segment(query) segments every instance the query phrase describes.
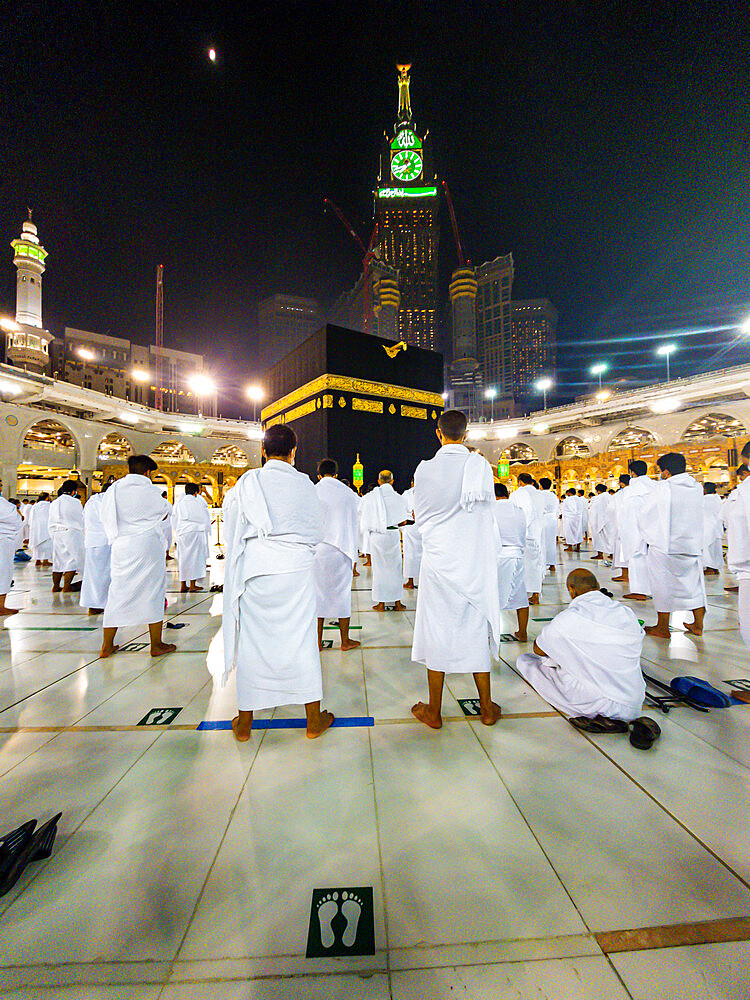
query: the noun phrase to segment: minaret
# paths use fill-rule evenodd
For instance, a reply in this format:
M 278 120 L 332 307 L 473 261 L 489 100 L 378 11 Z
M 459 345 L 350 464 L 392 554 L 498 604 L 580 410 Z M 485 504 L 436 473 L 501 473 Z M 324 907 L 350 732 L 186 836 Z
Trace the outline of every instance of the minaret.
M 6 358 L 9 364 L 39 372 L 44 371 L 49 363 L 49 344 L 54 338 L 42 325 L 42 276 L 45 270 L 46 251 L 39 241 L 36 226 L 32 220 L 30 209 L 27 220 L 22 225 L 21 237 L 10 242 L 14 252 L 14 263 L 17 269 L 16 321 L 14 327 L 8 329 L 6 344 Z

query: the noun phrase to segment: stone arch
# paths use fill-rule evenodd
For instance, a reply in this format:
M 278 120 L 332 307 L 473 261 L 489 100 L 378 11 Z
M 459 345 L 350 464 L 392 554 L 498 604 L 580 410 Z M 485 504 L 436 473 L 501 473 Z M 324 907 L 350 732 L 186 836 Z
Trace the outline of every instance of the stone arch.
M 129 456 L 134 453 L 133 445 L 120 431 L 111 431 L 102 437 L 97 446 L 97 461 L 108 463 L 115 462 L 125 462 Z
M 615 432 L 611 438 L 607 446 L 607 451 L 635 448 L 658 443 L 656 435 L 651 431 L 647 429 L 633 425 L 629 425 Z
M 57 452 L 72 458 L 72 467 L 79 465 L 82 450 L 81 443 L 74 428 L 64 419 L 55 413 L 54 417 L 43 417 L 29 422 L 19 437 L 19 449 L 21 458 L 25 449 L 44 452 L 50 457 Z M 51 464 L 44 461 L 44 465 Z
M 557 458 L 568 458 L 589 457 L 591 453 L 590 447 L 579 437 L 575 435 L 569 435 L 557 442 L 555 446 L 554 453 Z
M 747 435 L 748 431 L 739 419 L 728 414 L 719 412 L 710 412 L 690 422 L 684 429 L 680 437 L 681 441 L 690 441 L 705 440 L 716 437 L 733 438 Z
M 513 463 L 538 461 L 538 455 L 526 442 L 515 442 L 504 449 L 509 461 Z
M 226 465 L 237 468 L 244 468 L 250 465 L 250 457 L 244 450 L 237 445 L 233 444 L 228 444 L 222 446 L 215 451 L 210 460 L 212 464 L 222 465 Z
M 161 442 L 150 455 L 158 464 L 190 464 L 195 463 L 196 459 L 194 454 L 188 449 L 184 443 L 176 440 L 167 440 Z

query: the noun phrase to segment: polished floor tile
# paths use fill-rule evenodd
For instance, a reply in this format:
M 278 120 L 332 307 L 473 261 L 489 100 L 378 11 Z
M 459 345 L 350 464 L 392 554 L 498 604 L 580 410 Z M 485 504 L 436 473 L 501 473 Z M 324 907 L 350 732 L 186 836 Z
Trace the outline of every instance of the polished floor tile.
M 682 947 L 611 955 L 612 963 L 633 997 L 639 1000 L 746 1000 L 750 995 L 750 942 L 701 944 Z

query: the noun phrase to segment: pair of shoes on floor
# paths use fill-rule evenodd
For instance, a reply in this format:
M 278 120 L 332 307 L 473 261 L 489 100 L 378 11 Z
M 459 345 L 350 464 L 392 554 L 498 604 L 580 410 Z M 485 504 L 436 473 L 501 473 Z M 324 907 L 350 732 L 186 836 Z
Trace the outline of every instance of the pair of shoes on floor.
M 595 734 L 613 734 L 630 732 L 629 740 L 631 745 L 639 749 L 650 749 L 661 735 L 661 729 L 655 721 L 648 717 L 641 717 L 631 723 L 598 715 L 594 718 L 580 717 L 572 718 L 568 720 L 573 727 L 579 731 Z
M 223 585 L 214 585 L 209 588 L 210 592 L 215 593 L 219 593 L 223 592 Z
M 35 820 L 29 821 L 0 839 L 0 897 L 8 892 L 15 886 L 27 864 L 50 858 L 57 831 L 57 825 L 63 813 L 59 813 L 37 829 Z

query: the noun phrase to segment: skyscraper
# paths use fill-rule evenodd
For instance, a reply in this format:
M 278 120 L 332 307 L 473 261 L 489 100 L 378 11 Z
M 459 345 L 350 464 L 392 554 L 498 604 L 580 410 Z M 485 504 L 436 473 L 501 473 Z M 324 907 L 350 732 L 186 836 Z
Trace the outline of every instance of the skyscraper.
M 513 301 L 511 311 L 511 332 L 513 367 L 514 396 L 519 397 L 528 396 L 534 391 L 531 387 L 534 380 L 554 369 L 556 349 L 556 332 L 558 316 L 557 310 L 548 299 Z
M 433 166 L 429 133 L 416 127 L 413 121 L 410 99 L 409 64 L 397 66 L 399 97 L 397 117 L 392 136 L 384 135 L 375 200 L 379 255 L 384 263 L 398 272 L 400 297 L 398 334 L 408 343 L 431 350 L 439 350 L 438 319 L 438 292 L 439 196 Z
M 258 345 L 261 364 L 270 367 L 298 346 L 324 323 L 318 303 L 314 300 L 290 295 L 276 294 L 258 303 Z
M 514 395 L 514 366 L 511 337 L 511 300 L 514 266 L 512 254 L 507 254 L 477 267 L 475 272 L 477 284 L 476 301 L 476 330 L 477 358 L 484 377 L 484 384 L 496 390 L 498 398 Z

